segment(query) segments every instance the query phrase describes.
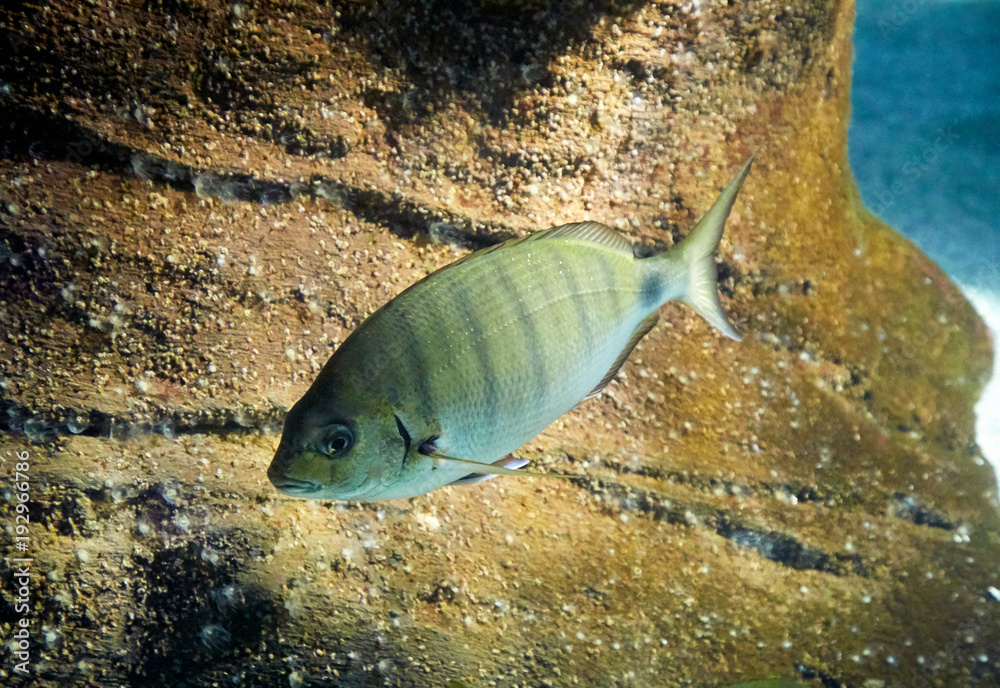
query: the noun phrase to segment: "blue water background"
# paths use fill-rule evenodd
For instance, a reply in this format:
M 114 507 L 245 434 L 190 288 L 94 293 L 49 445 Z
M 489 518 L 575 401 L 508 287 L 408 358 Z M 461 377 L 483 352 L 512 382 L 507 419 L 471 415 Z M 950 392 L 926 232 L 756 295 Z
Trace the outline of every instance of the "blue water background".
M 866 206 L 913 241 L 943 268 L 962 289 L 994 333 L 994 342 L 1000 341 L 1000 0 L 858 0 L 849 149 L 851 164 Z M 1000 367 L 995 359 L 993 379 L 977 406 L 977 439 L 986 456 L 1000 475 Z

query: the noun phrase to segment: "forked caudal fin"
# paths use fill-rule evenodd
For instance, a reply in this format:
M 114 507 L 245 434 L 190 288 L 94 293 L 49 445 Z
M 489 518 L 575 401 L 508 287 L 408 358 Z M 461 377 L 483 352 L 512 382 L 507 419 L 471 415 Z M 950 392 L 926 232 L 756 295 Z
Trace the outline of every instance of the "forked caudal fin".
M 680 299 L 689 305 L 701 316 L 727 336 L 738 341 L 742 338 L 722 310 L 718 294 L 717 271 L 714 255 L 724 231 L 725 224 L 737 196 L 750 170 L 755 155 L 749 158 L 694 229 L 671 254 L 679 256 L 685 270 L 687 281 L 687 289 Z

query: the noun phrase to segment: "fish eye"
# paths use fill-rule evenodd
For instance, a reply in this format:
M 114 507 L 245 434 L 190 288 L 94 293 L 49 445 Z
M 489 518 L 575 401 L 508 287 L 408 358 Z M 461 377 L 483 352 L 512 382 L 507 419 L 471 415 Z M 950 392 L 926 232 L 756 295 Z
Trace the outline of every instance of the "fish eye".
M 353 445 L 354 441 L 353 433 L 348 427 L 341 425 L 332 425 L 326 432 L 320 441 L 318 447 L 321 452 L 330 456 L 338 456 L 343 454 Z

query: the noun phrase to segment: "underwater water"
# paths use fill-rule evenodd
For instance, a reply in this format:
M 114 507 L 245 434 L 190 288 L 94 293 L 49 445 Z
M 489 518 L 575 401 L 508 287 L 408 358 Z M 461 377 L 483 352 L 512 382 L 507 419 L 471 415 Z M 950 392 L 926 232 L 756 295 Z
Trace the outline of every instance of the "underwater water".
M 995 51 L 1000 38 L 1000 3 L 987 0 L 915 0 L 908 2 L 859 1 L 857 5 L 852 103 L 853 112 L 849 138 L 851 164 L 864 201 L 873 212 L 917 244 L 949 273 L 994 333 L 995 342 L 1000 330 L 1000 68 Z M 986 457 L 1000 474 L 1000 374 L 995 357 L 993 378 L 977 406 L 977 439 Z

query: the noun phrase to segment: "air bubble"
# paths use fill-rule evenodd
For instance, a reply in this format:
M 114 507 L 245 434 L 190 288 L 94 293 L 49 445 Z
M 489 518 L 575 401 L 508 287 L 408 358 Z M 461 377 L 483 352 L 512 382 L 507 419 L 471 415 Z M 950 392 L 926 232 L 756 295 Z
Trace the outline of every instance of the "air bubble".
M 244 602 L 243 594 L 237 586 L 230 584 L 212 591 L 211 596 L 216 605 L 220 611 L 227 612 L 241 606 Z
M 219 625 L 215 624 L 210 624 L 203 627 L 199 634 L 202 644 L 210 650 L 218 651 L 222 651 L 228 648 L 231 640 L 231 634 L 226 629 Z
M 38 416 L 25 421 L 23 430 L 30 442 L 41 442 L 54 436 L 54 428 L 47 422 Z
M 220 186 L 217 193 L 219 199 L 226 203 L 231 203 L 238 200 L 238 185 L 234 182 L 230 181 L 225 183 Z
M 173 422 L 169 420 L 164 420 L 157 424 L 157 429 L 166 439 L 176 439 L 176 429 Z
M 7 409 L 7 414 L 8 418 L 7 423 L 9 428 L 14 431 L 18 431 L 22 430 L 27 419 L 27 414 L 22 409 L 12 406 Z
M 89 428 L 89 420 L 81 414 L 74 414 L 69 417 L 66 422 L 67 428 L 72 434 L 81 434 Z
M 177 489 L 171 485 L 165 485 L 160 488 L 160 493 L 163 499 L 171 506 L 178 506 L 180 502 L 180 497 Z
M 200 199 L 207 199 L 213 195 L 212 183 L 212 179 L 205 175 L 196 175 L 193 181 L 193 185 L 195 193 Z

